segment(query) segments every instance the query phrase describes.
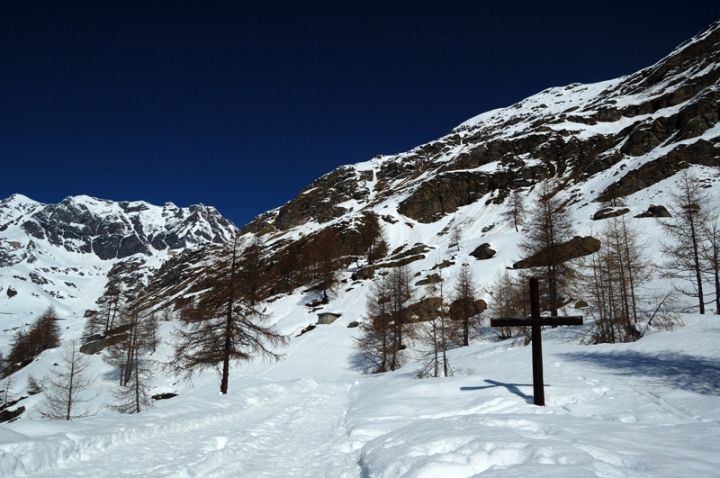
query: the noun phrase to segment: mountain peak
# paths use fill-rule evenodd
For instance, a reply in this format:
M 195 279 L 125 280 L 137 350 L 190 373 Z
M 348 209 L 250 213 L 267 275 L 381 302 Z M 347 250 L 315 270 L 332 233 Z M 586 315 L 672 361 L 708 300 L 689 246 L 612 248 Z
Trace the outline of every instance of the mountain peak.
M 24 195 L 17 193 L 15 193 L 0 202 L 0 205 L 32 205 L 41 204 L 35 201 Z

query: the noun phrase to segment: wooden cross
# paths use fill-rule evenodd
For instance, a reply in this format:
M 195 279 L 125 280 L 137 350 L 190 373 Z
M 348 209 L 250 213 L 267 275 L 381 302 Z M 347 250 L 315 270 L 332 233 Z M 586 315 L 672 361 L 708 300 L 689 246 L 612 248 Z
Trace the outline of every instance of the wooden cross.
M 583 316 L 574 316 L 540 317 L 540 311 L 538 278 L 530 278 L 530 285 L 531 313 L 531 318 L 522 319 L 512 318 L 491 319 L 490 323 L 491 327 L 513 327 L 532 326 L 532 352 L 533 374 L 533 384 L 534 404 L 540 406 L 545 406 L 542 351 L 541 326 L 548 326 L 573 325 L 583 325 Z

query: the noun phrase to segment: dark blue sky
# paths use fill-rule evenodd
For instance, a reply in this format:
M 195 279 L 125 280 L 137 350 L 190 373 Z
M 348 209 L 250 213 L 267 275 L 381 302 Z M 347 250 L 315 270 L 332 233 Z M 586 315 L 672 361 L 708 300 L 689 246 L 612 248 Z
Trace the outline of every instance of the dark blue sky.
M 3 0 L 0 4 L 0 198 L 19 192 L 41 202 L 57 202 L 70 195 L 85 194 L 112 200 L 144 200 L 161 205 L 168 201 L 184 206 L 200 202 L 215 206 L 240 227 L 258 214 L 283 204 L 316 178 L 340 165 L 368 160 L 377 154 L 398 153 L 443 135 L 459 123 L 486 110 L 509 105 L 550 86 L 607 80 L 651 65 L 720 16 L 717 1 L 556 2 L 414 1 L 333 1 L 137 2 L 108 0 L 48 2 Z

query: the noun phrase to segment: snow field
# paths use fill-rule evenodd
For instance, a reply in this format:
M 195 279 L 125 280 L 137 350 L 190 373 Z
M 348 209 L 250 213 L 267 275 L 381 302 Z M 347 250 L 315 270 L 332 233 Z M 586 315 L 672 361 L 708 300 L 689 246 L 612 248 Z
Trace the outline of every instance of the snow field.
M 588 347 L 574 344 L 572 328 L 548 329 L 544 337 L 546 408 L 532 405 L 530 348 L 490 340 L 450 352 L 450 362 L 457 372 L 454 377 L 420 380 L 413 378 L 418 364 L 385 375 L 363 376 L 352 370 L 352 360 L 335 362 L 335 368 L 312 365 L 331 360 L 343 347 L 349 359 L 352 345 L 338 339 L 349 331 L 341 321 L 318 328 L 294 340 L 295 351 L 278 364 L 254 363 L 233 372 L 229 395 L 218 395 L 218 377 L 209 372 L 200 376 L 176 398 L 157 403 L 156 409 L 131 417 L 113 414 L 68 422 L 23 420 L 0 427 L 0 476 L 79 477 L 147 476 L 156 477 L 390 477 L 557 476 L 641 477 L 716 476 L 719 462 L 717 439 L 720 433 L 720 354 L 715 345 L 720 334 L 720 322 L 715 316 L 687 316 L 687 327 L 671 332 L 655 332 L 637 343 Z M 314 378 L 300 378 L 302 368 Z M 304 357 L 304 361 L 291 360 L 294 354 Z
M 168 404 L 167 410 L 158 409 L 136 416 L 120 418 L 113 416 L 84 420 L 86 427 L 76 426 L 83 420 L 64 424 L 67 431 L 4 444 L 0 458 L 2 476 L 80 476 L 113 477 L 120 473 L 130 476 L 276 476 L 277 470 L 273 465 L 282 464 L 289 472 L 284 476 L 326 476 L 313 473 L 346 460 L 349 446 L 343 443 L 344 432 L 343 421 L 349 387 L 341 383 L 321 385 L 309 379 L 289 381 L 281 385 L 248 378 L 235 396 L 190 399 L 179 405 Z M 1 436 L 17 439 L 16 434 L 5 435 L 4 430 Z M 293 469 L 299 473 L 305 470 L 310 474 L 294 474 Z M 204 386 L 202 392 L 213 394 Z
M 696 316 L 686 330 L 651 335 L 639 352 L 630 345 L 603 346 L 601 352 L 594 348 L 569 344 L 551 330 L 544 344 L 547 407 L 533 407 L 529 348 L 503 349 L 498 343 L 490 356 L 477 349 L 494 348 L 487 344 L 476 346 L 474 351 L 457 350 L 449 357 L 468 374 L 445 379 L 412 380 L 406 370 L 405 386 L 390 387 L 380 378 L 373 387 L 368 380 L 361 386 L 373 388 L 363 393 L 354 388 L 358 398 L 348 416 L 353 436 L 362 444 L 360 462 L 366 477 L 575 476 L 716 476 L 719 461 L 717 443 L 720 396 L 718 354 L 713 348 L 703 349 L 719 332 L 715 319 Z M 686 347 L 700 335 L 706 335 L 708 340 L 688 353 Z M 363 402 L 360 396 L 373 396 L 376 400 Z M 705 383 L 700 388 L 691 382 Z

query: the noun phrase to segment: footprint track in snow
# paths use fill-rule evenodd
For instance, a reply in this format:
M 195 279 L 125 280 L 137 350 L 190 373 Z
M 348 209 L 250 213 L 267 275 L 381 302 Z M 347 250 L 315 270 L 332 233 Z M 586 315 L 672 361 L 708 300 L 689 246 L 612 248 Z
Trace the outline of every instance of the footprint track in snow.
M 114 443 L 104 449 L 85 455 L 83 459 L 63 462 L 58 468 L 45 470 L 33 476 L 51 477 L 116 477 L 120 469 L 123 476 L 183 477 L 314 477 L 336 477 L 338 469 L 357 469 L 357 473 L 345 477 L 357 477 L 360 473 L 356 457 L 351 451 L 345 418 L 349 400 L 349 384 L 329 383 L 308 387 L 295 387 L 291 392 L 261 405 L 233 411 L 218 419 L 202 421 L 191 427 L 168 427 L 165 432 L 136 437 L 130 441 Z M 144 456 L 142 461 L 133 461 L 136 456 Z

